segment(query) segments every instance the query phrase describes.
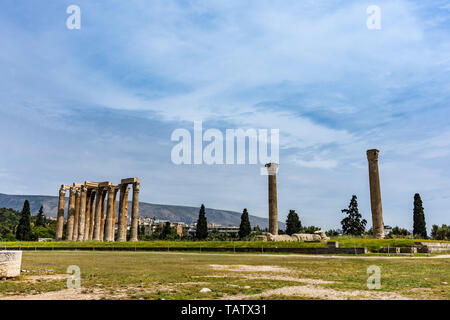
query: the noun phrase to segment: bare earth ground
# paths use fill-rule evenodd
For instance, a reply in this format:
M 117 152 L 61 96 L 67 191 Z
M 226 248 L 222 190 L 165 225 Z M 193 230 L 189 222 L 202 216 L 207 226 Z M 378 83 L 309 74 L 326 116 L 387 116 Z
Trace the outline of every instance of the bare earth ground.
M 450 291 L 448 283 L 450 279 L 450 255 L 426 257 L 326 256 L 251 254 L 166 253 L 156 252 L 114 252 L 40 251 L 23 253 L 22 275 L 19 279 L 0 280 L 0 299 L 27 300 L 52 300 L 56 299 L 77 300 L 108 299 L 311 299 L 445 299 L 450 300 Z M 371 290 L 367 289 L 367 267 L 377 265 L 381 271 L 381 290 Z M 81 271 L 81 289 L 67 289 L 67 280 L 70 275 L 66 273 L 68 265 L 78 265 Z M 201 293 L 201 288 L 209 288 L 211 292 Z

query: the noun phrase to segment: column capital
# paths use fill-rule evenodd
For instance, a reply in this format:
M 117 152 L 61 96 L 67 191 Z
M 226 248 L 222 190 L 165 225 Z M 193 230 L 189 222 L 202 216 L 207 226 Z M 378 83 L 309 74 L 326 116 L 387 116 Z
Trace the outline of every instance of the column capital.
M 140 184 L 139 182 L 135 182 L 133 185 L 133 191 L 135 192 L 139 192 L 140 190 Z
M 369 149 L 371 150 L 367 150 L 366 155 L 367 153 L 367 159 L 370 161 L 376 161 L 378 160 L 379 150 L 375 149 Z
M 269 163 L 265 164 L 266 169 L 267 168 L 269 176 L 270 175 L 276 175 L 279 165 L 280 164 L 274 163 Z

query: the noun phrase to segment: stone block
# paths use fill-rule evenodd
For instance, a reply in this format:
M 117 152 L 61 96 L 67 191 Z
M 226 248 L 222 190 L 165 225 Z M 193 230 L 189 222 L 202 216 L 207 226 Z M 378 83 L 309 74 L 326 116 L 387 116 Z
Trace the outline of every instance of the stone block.
M 16 277 L 20 275 L 22 255 L 22 251 L 0 251 L 0 278 L 7 278 Z

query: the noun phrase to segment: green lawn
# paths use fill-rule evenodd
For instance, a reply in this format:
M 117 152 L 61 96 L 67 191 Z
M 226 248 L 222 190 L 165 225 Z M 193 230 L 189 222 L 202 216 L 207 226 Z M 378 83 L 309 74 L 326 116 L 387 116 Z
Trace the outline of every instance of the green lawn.
M 81 289 L 68 298 L 75 299 L 217 299 L 225 298 L 248 299 L 359 299 L 403 298 L 422 299 L 450 299 L 450 259 L 416 258 L 389 259 L 365 257 L 352 257 L 326 258 L 285 255 L 180 253 L 89 251 L 24 251 L 22 269 L 28 270 L 17 279 L 0 280 L 0 298 L 15 295 L 23 296 L 33 294 L 54 293 L 54 298 L 65 298 L 67 270 L 68 265 L 78 265 L 81 271 Z M 367 267 L 377 265 L 381 271 L 381 290 L 371 290 L 367 288 Z M 211 288 L 211 293 L 200 293 L 201 288 Z
M 212 247 L 217 248 L 245 248 L 249 247 L 256 248 L 283 247 L 325 247 L 327 242 L 274 242 L 252 241 L 150 241 L 128 242 L 101 242 L 97 241 L 77 242 L 59 241 L 61 242 L 0 242 L 0 247 L 92 247 L 139 247 L 146 248 L 150 247 L 167 248 L 181 247 L 202 248 Z M 406 239 L 379 239 L 361 238 L 337 237 L 331 239 L 339 242 L 339 247 L 345 248 L 362 247 L 366 247 L 369 251 L 376 252 L 382 247 L 398 247 L 413 246 L 416 241 L 427 241 L 431 242 L 431 240 Z M 450 243 L 449 241 L 437 241 L 444 242 Z

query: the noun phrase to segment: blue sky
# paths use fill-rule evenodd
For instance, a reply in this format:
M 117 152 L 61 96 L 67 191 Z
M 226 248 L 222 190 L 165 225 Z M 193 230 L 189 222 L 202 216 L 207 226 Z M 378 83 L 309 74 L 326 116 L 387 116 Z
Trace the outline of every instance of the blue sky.
M 193 131 L 193 120 L 202 120 L 204 128 L 230 129 L 243 128 L 280 129 L 280 168 L 278 178 L 278 203 L 280 220 L 285 220 L 289 209 L 297 209 L 304 224 L 315 224 L 325 229 L 339 227 L 340 209 L 346 208 L 352 195 L 357 194 L 361 212 L 371 225 L 366 149 L 379 148 L 384 217 L 386 224 L 412 228 L 413 193 L 419 192 L 424 202 L 427 225 L 449 223 L 450 205 L 450 6 L 447 1 L 263 1 L 41 1 L 3 0 L 0 5 L 0 193 L 57 195 L 59 184 L 86 180 L 119 182 L 121 178 L 136 176 L 142 180 L 141 200 L 147 202 L 198 206 L 204 202 L 208 207 L 240 211 L 245 207 L 254 215 L 267 216 L 267 177 L 259 175 L 260 165 L 175 166 L 171 161 L 171 133 L 179 127 Z M 68 30 L 66 9 L 71 3 L 81 7 L 81 30 Z M 381 30 L 368 30 L 366 7 L 374 4 L 381 8 Z

